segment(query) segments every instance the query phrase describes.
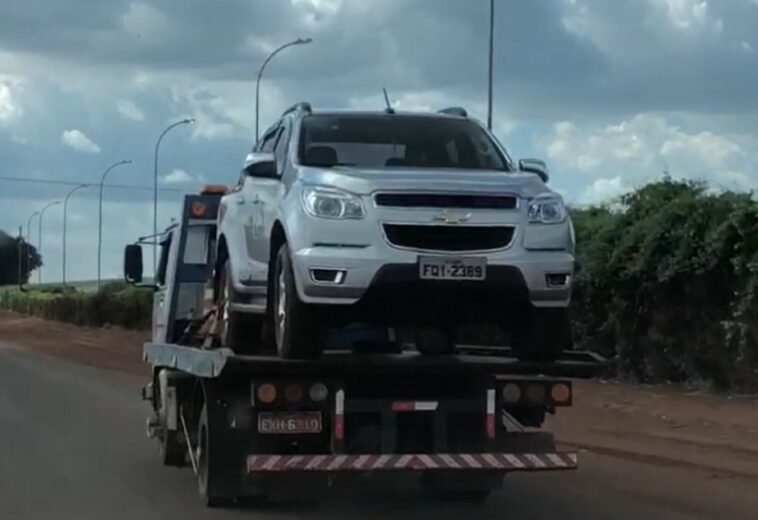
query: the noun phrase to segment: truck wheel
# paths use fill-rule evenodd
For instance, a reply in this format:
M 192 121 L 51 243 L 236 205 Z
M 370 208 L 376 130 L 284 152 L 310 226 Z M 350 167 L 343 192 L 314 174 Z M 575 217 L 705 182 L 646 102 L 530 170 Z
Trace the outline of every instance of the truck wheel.
M 441 328 L 427 327 L 415 327 L 414 332 L 415 344 L 418 351 L 424 355 L 448 355 L 455 353 L 456 341 L 456 335 L 454 330 L 445 330 Z
M 185 450 L 184 446 L 179 443 L 177 432 L 169 431 L 164 429 L 162 433 L 159 448 L 159 454 L 161 462 L 164 466 L 175 467 L 184 467 L 186 464 Z
M 272 318 L 276 345 L 279 356 L 283 358 L 302 359 L 314 359 L 320 356 L 323 351 L 326 338 L 326 328 L 320 318 L 318 308 L 300 301 L 295 285 L 294 275 L 287 245 L 283 244 L 280 248 L 276 257 L 274 270 Z
M 564 349 L 570 344 L 570 324 L 567 308 L 536 308 L 532 307 L 527 313 L 512 325 L 511 336 L 511 346 L 517 358 L 524 361 L 551 362 L 558 358 Z
M 218 284 L 217 303 L 222 325 L 220 337 L 222 345 L 232 349 L 237 354 L 257 354 L 261 344 L 261 334 L 264 316 L 260 316 L 230 311 L 230 303 L 240 300 L 232 284 L 230 260 L 226 260 L 224 267 L 220 274 L 220 279 Z
M 212 508 L 225 507 L 232 504 L 233 500 L 228 497 L 218 496 L 213 493 L 213 488 L 216 487 L 215 481 L 219 479 L 218 473 L 220 469 L 218 464 L 216 463 L 219 457 L 213 452 L 213 446 L 211 440 L 207 408 L 204 404 L 200 417 L 198 427 L 197 444 L 195 452 L 196 455 L 198 490 L 201 500 L 206 507 Z

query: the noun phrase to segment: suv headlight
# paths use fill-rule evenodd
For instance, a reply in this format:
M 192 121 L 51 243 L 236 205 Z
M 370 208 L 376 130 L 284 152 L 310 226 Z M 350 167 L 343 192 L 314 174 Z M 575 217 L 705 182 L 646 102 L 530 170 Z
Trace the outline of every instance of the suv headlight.
M 305 209 L 310 215 L 321 218 L 334 219 L 362 219 L 365 215 L 365 211 L 362 200 L 358 196 L 335 188 L 319 186 L 307 186 L 303 188 L 303 205 Z
M 544 198 L 537 198 L 530 201 L 528 205 L 528 216 L 529 222 L 536 223 L 543 223 L 547 224 L 564 222 L 567 216 L 566 208 L 561 198 L 553 197 L 548 197 Z

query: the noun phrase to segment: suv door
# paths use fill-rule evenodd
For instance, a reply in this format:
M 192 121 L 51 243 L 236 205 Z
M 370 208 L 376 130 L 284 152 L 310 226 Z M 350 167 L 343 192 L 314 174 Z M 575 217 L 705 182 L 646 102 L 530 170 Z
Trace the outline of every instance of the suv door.
M 268 274 L 268 256 L 270 233 L 270 219 L 266 214 L 276 193 L 276 189 L 280 184 L 278 179 L 255 177 L 246 175 L 241 188 L 241 199 L 243 200 L 244 212 L 247 216 L 243 221 L 247 255 L 253 264 L 253 282 L 266 283 Z M 264 134 L 262 139 L 256 147 L 256 151 L 274 153 L 278 141 L 282 131 L 282 125 L 278 122 Z
M 287 155 L 292 125 L 291 118 L 284 118 L 278 128 L 274 140 L 273 151 L 276 157 L 278 177 L 274 179 L 268 178 L 255 179 L 256 191 L 258 196 L 256 225 L 260 228 L 253 243 L 253 258 L 255 262 L 259 262 L 267 266 L 271 255 L 270 247 L 271 231 L 278 217 L 279 205 L 283 196 L 283 189 L 281 177 L 287 166 Z

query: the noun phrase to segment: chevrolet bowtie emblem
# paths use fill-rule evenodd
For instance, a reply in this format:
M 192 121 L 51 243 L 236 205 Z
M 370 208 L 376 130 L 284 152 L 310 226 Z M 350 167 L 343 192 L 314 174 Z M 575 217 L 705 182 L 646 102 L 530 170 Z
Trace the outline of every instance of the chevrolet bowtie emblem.
M 471 218 L 471 213 L 463 213 L 456 210 L 446 210 L 440 215 L 433 217 L 433 221 L 438 222 L 443 222 L 446 224 L 458 224 L 466 222 Z

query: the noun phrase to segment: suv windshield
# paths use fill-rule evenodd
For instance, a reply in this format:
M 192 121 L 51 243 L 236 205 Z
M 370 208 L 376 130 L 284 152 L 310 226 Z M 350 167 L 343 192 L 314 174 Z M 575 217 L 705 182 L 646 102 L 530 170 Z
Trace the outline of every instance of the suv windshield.
M 343 165 L 367 168 L 385 168 L 400 167 L 508 170 L 507 162 L 492 140 L 480 126 L 469 120 L 440 117 L 428 117 L 393 115 L 311 115 L 303 119 L 300 137 L 299 152 L 301 164 L 309 166 L 328 166 Z

